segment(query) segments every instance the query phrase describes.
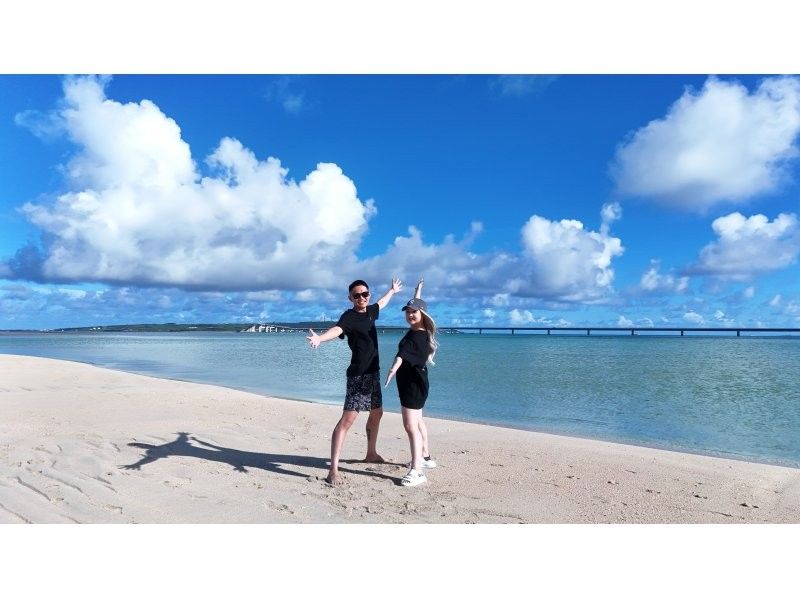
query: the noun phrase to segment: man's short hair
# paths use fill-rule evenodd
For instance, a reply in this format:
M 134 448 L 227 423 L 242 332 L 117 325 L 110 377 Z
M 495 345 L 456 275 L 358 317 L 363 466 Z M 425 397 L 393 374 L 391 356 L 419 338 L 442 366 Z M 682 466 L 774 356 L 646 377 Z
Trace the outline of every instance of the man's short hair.
M 348 293 L 351 293 L 353 289 L 354 288 L 358 286 L 363 286 L 369 289 L 369 288 L 368 284 L 364 281 L 359 279 L 354 281 L 349 285 L 348 289 Z

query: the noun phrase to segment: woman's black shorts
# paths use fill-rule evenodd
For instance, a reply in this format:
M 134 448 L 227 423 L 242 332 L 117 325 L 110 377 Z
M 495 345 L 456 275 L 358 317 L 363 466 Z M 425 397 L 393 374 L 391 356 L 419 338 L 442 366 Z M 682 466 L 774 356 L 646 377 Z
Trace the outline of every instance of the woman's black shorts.
M 428 376 L 426 367 L 419 368 L 408 366 L 404 363 L 399 369 L 396 377 L 399 397 L 402 406 L 409 409 L 422 409 L 427 399 L 429 388 Z

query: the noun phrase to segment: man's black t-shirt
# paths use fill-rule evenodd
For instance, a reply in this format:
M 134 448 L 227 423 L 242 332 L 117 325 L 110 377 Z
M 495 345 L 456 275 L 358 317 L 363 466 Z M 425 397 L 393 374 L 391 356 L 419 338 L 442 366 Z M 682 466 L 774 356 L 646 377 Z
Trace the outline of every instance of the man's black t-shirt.
M 397 356 L 401 357 L 403 361 L 396 374 L 398 392 L 403 404 L 412 408 L 420 408 L 419 400 L 423 404 L 428 395 L 429 387 L 428 374 L 426 364 L 431 351 L 428 340 L 428 332 L 424 330 L 409 330 L 399 343 Z
M 368 373 L 375 373 L 379 371 L 379 361 L 377 333 L 375 323 L 379 316 L 380 307 L 377 303 L 368 306 L 365 312 L 360 312 L 350 309 L 343 313 L 336 325 L 340 327 L 347 338 L 348 344 L 352 352 L 351 362 L 346 373 L 347 377 L 358 376 Z

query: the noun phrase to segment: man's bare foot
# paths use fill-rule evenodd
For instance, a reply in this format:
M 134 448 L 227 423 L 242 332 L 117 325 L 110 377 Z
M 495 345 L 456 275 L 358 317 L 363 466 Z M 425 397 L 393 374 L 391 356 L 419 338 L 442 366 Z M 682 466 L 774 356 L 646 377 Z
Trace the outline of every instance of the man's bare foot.
M 380 455 L 377 453 L 373 453 L 375 454 L 369 454 L 365 457 L 364 462 L 369 463 L 384 463 L 386 462 L 384 458 Z
M 329 472 L 329 473 L 325 480 L 329 485 L 334 486 L 338 486 L 343 485 L 343 478 L 337 473 Z

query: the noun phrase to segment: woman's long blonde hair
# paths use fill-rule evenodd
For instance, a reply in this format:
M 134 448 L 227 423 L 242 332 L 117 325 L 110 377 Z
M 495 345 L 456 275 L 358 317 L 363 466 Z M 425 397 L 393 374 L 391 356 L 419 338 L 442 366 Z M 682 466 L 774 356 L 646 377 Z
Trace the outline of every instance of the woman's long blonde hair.
M 428 334 L 428 339 L 430 351 L 427 362 L 435 366 L 434 357 L 438 347 L 438 341 L 436 337 L 437 329 L 436 324 L 432 317 L 424 311 L 420 309 L 419 311 L 422 317 L 424 327 Z M 416 286 L 414 296 L 415 299 L 421 299 L 422 288 L 424 283 L 423 277 L 422 279 L 421 277 Z
M 437 327 L 435 322 L 432 317 L 423 310 L 419 310 L 423 321 L 424 327 L 428 334 L 428 340 L 430 351 L 427 361 L 432 365 L 435 365 L 434 357 L 438 347 L 438 341 L 436 337 L 437 331 Z

